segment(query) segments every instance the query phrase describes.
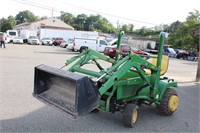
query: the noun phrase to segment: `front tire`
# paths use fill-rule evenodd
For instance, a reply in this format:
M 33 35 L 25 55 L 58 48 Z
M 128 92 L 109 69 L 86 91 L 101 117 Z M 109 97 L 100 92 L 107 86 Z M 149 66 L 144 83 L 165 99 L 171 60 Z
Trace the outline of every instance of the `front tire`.
M 156 105 L 156 107 L 159 113 L 160 112 L 161 114 L 168 115 L 172 115 L 177 109 L 179 104 L 179 100 L 176 90 L 175 90 L 171 88 L 167 89 L 162 99 L 160 104 L 158 105 Z
M 135 104 L 127 104 L 123 113 L 123 124 L 128 127 L 132 128 L 135 124 L 137 120 L 138 114 L 138 106 Z

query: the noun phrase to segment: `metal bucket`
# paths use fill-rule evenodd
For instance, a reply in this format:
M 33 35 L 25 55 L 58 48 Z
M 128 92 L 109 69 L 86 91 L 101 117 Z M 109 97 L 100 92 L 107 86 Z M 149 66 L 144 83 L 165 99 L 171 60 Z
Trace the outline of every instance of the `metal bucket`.
M 94 109 L 98 107 L 99 102 L 98 89 L 95 83 L 90 79 L 86 76 L 81 75 L 70 72 L 44 65 L 40 65 L 35 67 L 34 89 L 33 96 L 43 102 L 53 107 L 57 110 L 63 113 L 68 117 L 74 119 L 80 118 L 79 117 L 79 116 L 87 114 L 93 110 Z

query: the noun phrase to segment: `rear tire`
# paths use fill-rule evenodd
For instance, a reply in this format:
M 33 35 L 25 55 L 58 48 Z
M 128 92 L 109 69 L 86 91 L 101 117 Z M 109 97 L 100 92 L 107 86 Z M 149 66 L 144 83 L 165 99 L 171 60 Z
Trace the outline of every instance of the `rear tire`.
M 176 90 L 175 90 L 171 88 L 167 89 L 162 99 L 160 104 L 158 105 L 156 105 L 156 107 L 159 113 L 160 112 L 162 114 L 167 115 L 171 115 L 177 110 L 179 102 L 179 100 Z
M 132 128 L 135 124 L 137 122 L 138 112 L 138 106 L 135 104 L 127 104 L 123 113 L 123 124 L 128 127 Z

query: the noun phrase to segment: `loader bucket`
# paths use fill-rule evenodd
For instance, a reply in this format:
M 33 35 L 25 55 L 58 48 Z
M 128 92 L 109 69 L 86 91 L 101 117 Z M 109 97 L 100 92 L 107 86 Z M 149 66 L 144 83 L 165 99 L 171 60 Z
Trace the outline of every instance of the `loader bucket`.
M 53 107 L 59 111 L 65 114 L 68 118 L 77 119 L 82 115 L 87 114 L 97 107 L 99 102 L 98 89 L 94 82 L 86 76 L 81 75 L 55 68 L 44 65 L 40 65 L 35 67 L 34 88 L 33 96 L 43 102 Z

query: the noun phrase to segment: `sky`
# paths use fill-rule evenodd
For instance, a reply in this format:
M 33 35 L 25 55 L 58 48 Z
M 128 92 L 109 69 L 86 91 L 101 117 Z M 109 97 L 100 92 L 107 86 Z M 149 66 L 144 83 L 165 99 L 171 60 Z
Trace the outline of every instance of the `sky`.
M 95 15 L 99 14 L 108 19 L 116 27 L 117 23 L 121 25 L 126 24 L 134 24 L 135 28 L 139 28 L 143 26 L 148 27 L 153 27 L 157 26 L 161 24 L 170 24 L 178 20 L 182 22 L 187 18 L 189 12 L 196 10 L 200 11 L 200 0 L 4 0 L 1 4 L 5 5 L 0 7 L 0 18 L 5 17 L 5 18 L 11 15 L 14 16 L 21 11 L 28 10 L 32 12 L 37 16 L 43 16 L 52 17 L 52 8 L 53 10 L 53 16 L 60 16 L 60 11 L 68 12 L 74 15 L 83 14 L 91 15 L 91 14 Z

